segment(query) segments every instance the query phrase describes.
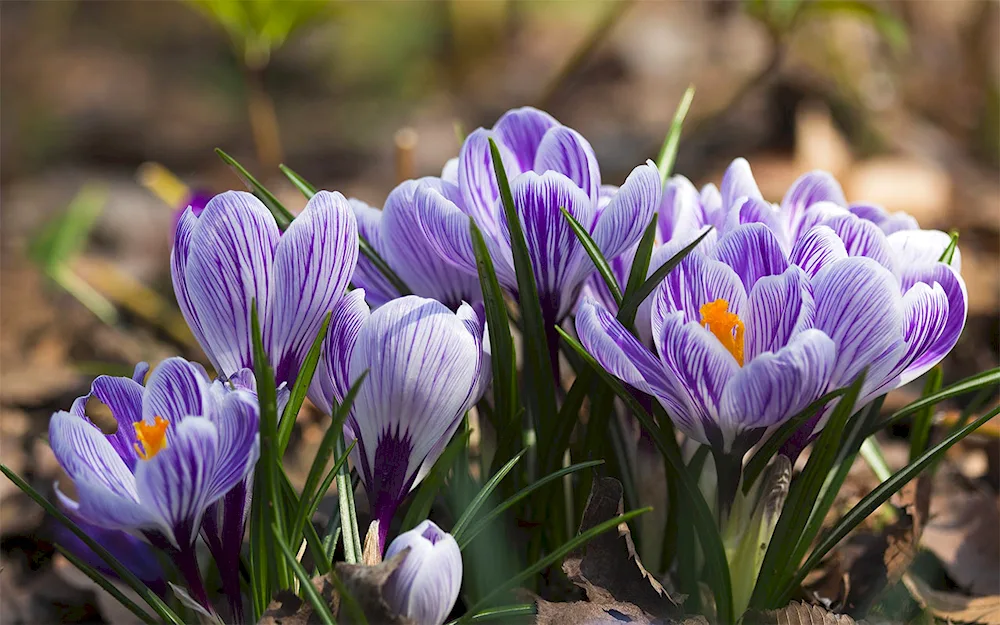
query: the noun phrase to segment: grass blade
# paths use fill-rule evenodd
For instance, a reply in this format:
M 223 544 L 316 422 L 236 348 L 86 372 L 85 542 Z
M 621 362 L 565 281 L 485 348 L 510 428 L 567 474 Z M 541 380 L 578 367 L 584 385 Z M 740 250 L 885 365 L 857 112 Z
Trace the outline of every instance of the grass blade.
M 914 417 L 910 435 L 910 462 L 914 461 L 926 450 L 930 437 L 930 433 L 933 423 L 933 407 L 929 406 L 919 411 Z M 930 370 L 922 394 L 925 398 L 940 391 L 943 378 L 943 370 L 939 364 Z
M 555 350 L 550 350 L 550 328 L 546 325 L 555 323 L 555 319 L 546 319 L 541 307 L 532 263 L 520 219 L 515 206 L 500 154 L 495 142 L 490 138 L 490 150 L 505 217 L 510 235 L 514 267 L 518 284 L 518 300 L 520 304 L 524 346 L 525 378 L 528 388 L 527 399 L 532 417 L 537 427 L 550 424 L 556 414 L 556 381 L 554 377 L 554 367 L 557 363 L 552 362 L 552 358 L 557 357 Z M 540 431 L 540 440 L 551 440 L 545 431 Z
M 337 476 L 339 507 L 343 536 L 345 556 L 345 561 L 351 564 L 356 564 L 361 561 L 362 553 L 362 545 L 358 527 L 354 496 L 354 488 L 347 465 L 343 464 Z M 346 451 L 345 440 L 342 436 L 337 446 L 337 456 L 343 455 Z
M 942 262 L 951 265 L 957 245 L 959 237 L 958 231 L 952 230 L 949 234 L 951 240 L 939 259 L 939 262 Z
M 471 621 L 472 616 L 491 603 L 493 599 L 562 559 L 568 554 L 581 547 L 597 536 L 651 510 L 650 506 L 637 510 L 631 511 L 601 523 L 578 535 L 505 582 L 500 585 L 473 606 L 466 615 L 459 619 L 457 623 L 465 623 Z
M 273 525 L 274 538 L 288 565 L 299 580 L 300 593 L 303 593 L 313 607 L 314 613 L 324 625 L 336 625 L 336 620 L 329 607 L 324 601 L 314 586 L 308 574 L 298 561 L 290 548 L 285 542 L 281 529 Z
M 526 453 L 528 449 L 524 449 L 510 460 L 486 482 L 467 507 L 453 528 L 451 533 L 455 540 L 461 543 L 461 538 L 465 529 L 475 517 L 479 510 L 486 502 L 492 493 L 503 479 L 514 467 Z
M 283 456 L 293 431 L 296 417 L 305 399 L 320 359 L 322 346 L 333 311 L 326 313 L 317 335 L 308 351 L 298 374 L 287 403 L 279 421 L 277 436 L 277 454 L 279 458 Z
M 294 217 L 274 195 L 267 189 L 238 162 L 220 148 L 216 148 L 215 152 L 226 164 L 230 166 L 248 189 L 267 207 L 274 217 L 280 229 L 284 231 L 291 223 Z
M 402 524 L 402 531 L 407 531 L 415 527 L 429 516 L 435 498 L 440 489 L 459 456 L 465 451 L 469 439 L 472 431 L 464 431 L 458 433 L 454 440 L 450 442 L 424 479 L 410 504 Z
M 731 583 L 725 551 L 716 525 L 716 521 L 696 483 L 687 470 L 675 439 L 665 436 L 646 410 L 637 400 L 612 374 L 608 373 L 578 341 L 561 329 L 557 329 L 563 338 L 601 377 L 628 406 L 678 477 L 677 484 L 694 520 L 694 526 L 704 553 L 706 569 L 711 580 L 720 622 L 734 622 Z
M 678 149 L 682 127 L 693 99 L 695 91 L 694 85 L 689 85 L 682 97 L 657 159 L 657 165 L 661 178 L 664 185 L 672 172 Z
M 466 531 L 461 540 L 457 539 L 460 549 L 464 548 L 495 519 L 508 509 L 544 485 L 574 472 L 603 464 L 604 460 L 593 460 L 572 465 L 551 473 L 519 491 L 494 508 L 474 525 Z
M 674 268 L 713 230 L 709 227 L 693 241 L 675 254 L 648 277 L 631 296 L 624 298 L 622 305 L 617 316 L 618 320 L 628 328 L 632 328 L 639 307 L 646 298 L 651 294 L 670 271 Z M 630 282 L 633 280 L 630 275 Z
M 617 305 L 620 306 L 622 301 L 622 294 L 621 289 L 611 267 L 600 249 L 587 231 L 565 208 L 561 207 L 560 210 L 579 241 L 590 258 L 607 286 Z
M 880 506 L 922 471 L 938 459 L 951 447 L 1000 413 L 1000 405 L 960 430 L 951 434 L 939 443 L 925 452 L 916 460 L 894 474 L 864 497 L 828 532 L 815 548 L 791 581 L 782 588 L 779 596 L 788 596 L 793 588 L 802 582 L 808 572 L 820 562 L 834 546 Z
M 279 164 L 279 169 L 300 192 L 308 199 L 317 193 L 317 189 L 310 183 L 290 168 L 283 164 Z
M 870 429 L 866 434 L 868 436 L 872 435 L 883 429 L 892 425 L 905 417 L 916 413 L 921 410 L 935 405 L 943 400 L 969 393 L 993 385 L 1000 384 L 1000 366 L 961 380 L 931 395 L 922 398 L 897 411 L 881 422 Z
M 107 563 L 120 579 L 136 592 L 156 613 L 165 622 L 174 625 L 183 625 L 183 621 L 163 602 L 161 598 L 140 580 L 103 547 L 93 539 L 59 509 L 5 465 L 0 464 L 0 469 L 7 478 L 61 524 L 70 530 L 96 554 Z
M 647 226 L 633 259 L 623 299 L 633 299 L 646 279 L 651 258 L 657 235 L 658 213 L 655 213 Z
M 535 606 L 531 604 L 516 604 L 484 609 L 467 618 L 467 622 L 473 623 L 504 619 L 519 616 L 533 616 L 536 612 Z M 448 625 L 456 625 L 460 622 L 457 620 L 448 623 Z

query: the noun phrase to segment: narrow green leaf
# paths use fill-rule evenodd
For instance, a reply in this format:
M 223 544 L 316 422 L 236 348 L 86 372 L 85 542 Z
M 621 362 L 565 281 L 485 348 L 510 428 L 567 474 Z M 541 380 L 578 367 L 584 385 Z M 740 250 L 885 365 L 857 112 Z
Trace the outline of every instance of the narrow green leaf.
M 959 237 L 959 234 L 957 230 L 952 230 L 949 234 L 951 240 L 939 259 L 939 261 L 949 265 L 951 265 L 957 245 Z
M 647 276 L 650 262 L 657 235 L 658 213 L 654 214 L 641 239 L 635 256 L 633 260 L 622 301 L 633 299 L 643 284 Z
M 551 552 L 544 557 L 500 585 L 475 604 L 457 623 L 465 623 L 471 621 L 473 615 L 477 613 L 492 602 L 495 598 L 564 558 L 568 554 L 581 547 L 601 534 L 614 528 L 642 514 L 651 511 L 653 507 L 646 507 L 638 510 L 631 511 L 601 523 L 578 535 Z
M 354 489 L 347 464 L 341 466 L 337 477 L 339 508 L 343 533 L 345 561 L 351 564 L 356 564 L 361 561 L 362 553 L 362 547 L 355 508 Z M 340 456 L 346 453 L 346 445 L 343 436 L 337 446 L 337 455 Z
M 751 607 L 762 609 L 769 605 L 769 600 L 788 572 L 791 559 L 804 533 L 814 505 L 826 478 L 835 462 L 843 433 L 852 414 L 867 372 L 863 371 L 842 396 L 813 447 L 804 471 L 792 483 L 772 539 L 764 558 L 751 601 Z
M 359 252 L 367 258 L 372 264 L 391 284 L 398 292 L 400 296 L 413 294 L 411 290 L 406 284 L 391 268 L 365 237 L 359 231 Z M 306 198 L 310 199 L 317 193 L 317 189 L 298 174 L 283 164 L 278 167 L 292 183 Z
M 620 381 L 602 367 L 577 340 L 561 329 L 557 329 L 561 336 L 580 357 L 599 374 L 606 384 L 626 403 L 678 477 L 678 485 L 694 519 L 694 525 L 704 553 L 705 564 L 715 598 L 720 622 L 733 622 L 732 592 L 727 560 L 714 516 L 708 507 L 695 481 L 688 472 L 675 439 L 665 436 L 662 430 L 655 424 L 653 419 L 632 393 L 625 388 Z
M 664 185 L 672 172 L 676 159 L 682 127 L 691 105 L 695 91 L 694 85 L 689 85 L 682 97 L 657 159 L 657 165 L 661 178 Z
M 756 479 L 763 471 L 782 446 L 798 429 L 803 423 L 813 416 L 829 402 L 844 394 L 848 387 L 844 387 L 826 394 L 818 399 L 787 421 L 774 432 L 754 454 L 747 463 L 743 475 L 743 490 L 745 494 L 749 492 Z
M 561 212 L 590 258 L 607 286 L 617 305 L 621 306 L 622 298 L 621 289 L 610 265 L 600 249 L 587 231 L 564 207 L 560 207 Z
M 357 441 L 352 441 L 345 452 L 335 460 L 333 465 L 317 488 L 316 484 L 319 480 L 319 476 L 341 433 L 338 431 L 331 435 L 330 431 L 336 427 L 332 425 L 324 437 L 321 447 L 327 446 L 326 452 L 318 452 L 309 473 L 293 517 L 290 534 L 294 541 L 302 530 L 308 523 L 325 494 L 329 489 L 340 469 L 348 459 Z M 325 456 L 322 460 L 321 464 L 317 464 L 321 453 Z M 342 429 L 342 425 L 336 429 Z
M 675 267 L 713 230 L 709 227 L 693 241 L 675 254 L 666 262 L 654 271 L 633 294 L 631 298 L 625 298 L 617 316 L 618 320 L 628 328 L 632 327 L 639 307 L 646 298 L 653 292 L 666 276 Z
M 494 397 L 498 422 L 497 458 L 503 458 L 514 451 L 513 446 L 520 427 L 515 421 L 519 412 L 515 346 L 510 330 L 510 321 L 502 290 L 498 282 L 494 266 L 482 234 L 474 220 L 470 216 L 469 225 L 483 297 L 490 342 Z
M 83 561 L 68 550 L 57 544 L 54 547 L 75 567 L 83 573 L 143 622 L 154 625 L 159 622 L 129 598 L 103 573 L 95 569 Z
M 41 507 L 51 516 L 71 531 L 102 559 L 107 563 L 120 579 L 136 592 L 154 611 L 164 621 L 173 625 L 183 625 L 182 620 L 147 586 L 105 549 L 60 510 L 4 464 L 0 464 L 0 469 L 7 478 Z
M 530 604 L 518 604 L 512 605 L 499 606 L 482 610 L 467 618 L 467 622 L 477 623 L 495 620 L 508 619 L 512 617 L 523 616 L 530 616 L 536 613 L 535 605 Z M 457 625 L 459 620 L 449 622 L 448 625 Z
M 461 540 L 457 539 L 460 549 L 463 549 L 494 520 L 507 510 L 546 484 L 577 471 L 603 464 L 604 460 L 593 460 L 572 465 L 549 474 L 517 492 L 490 511 L 464 533 Z
M 268 190 L 238 162 L 220 148 L 216 148 L 217 155 L 228 165 L 232 168 L 244 184 L 271 212 L 281 230 L 285 230 L 295 218 L 274 195 Z
M 789 583 L 782 589 L 781 596 L 787 596 L 824 557 L 846 536 L 893 495 L 954 445 L 1000 413 L 1000 405 L 960 430 L 952 434 L 933 447 L 924 452 L 916 461 L 909 464 L 873 490 L 860 501 L 828 532 L 824 536 Z
M 914 461 L 926 450 L 928 443 L 933 422 L 933 407 L 929 406 L 916 413 L 913 419 L 910 436 L 910 462 Z M 939 364 L 928 372 L 923 391 L 923 397 L 928 397 L 940 391 L 943 379 L 943 370 Z
M 283 457 L 292 433 L 297 415 L 306 397 L 320 359 L 323 344 L 332 315 L 332 311 L 326 314 L 319 330 L 303 362 L 290 393 L 289 399 L 279 421 L 277 435 L 277 448 L 276 453 L 279 458 Z
M 874 426 L 867 432 L 868 436 L 894 424 L 903 418 L 924 409 L 935 405 L 944 400 L 982 389 L 990 386 L 1000 384 L 1000 366 L 963 379 L 931 395 L 922 398 L 897 411 L 881 422 Z
M 336 625 L 336 620 L 330 609 L 314 586 L 309 576 L 297 559 L 295 555 L 285 542 L 281 528 L 273 526 L 274 534 L 273 538 L 284 556 L 285 560 L 299 581 L 300 593 L 303 593 L 313 607 L 314 613 L 324 625 Z
M 532 417 L 537 426 L 548 427 L 557 413 L 556 404 L 557 382 L 554 378 L 554 364 L 551 359 L 558 355 L 550 352 L 550 325 L 555 323 L 555 319 L 546 319 L 541 307 L 530 254 L 498 148 L 491 137 L 490 142 L 491 155 L 511 242 L 513 260 L 518 286 L 518 299 L 520 306 L 524 346 L 525 378 L 528 388 L 527 399 Z M 549 440 L 544 430 L 540 434 L 541 440 Z
M 434 501 L 437 495 L 458 458 L 465 452 L 472 431 L 464 431 L 458 433 L 441 454 L 421 484 L 410 504 L 402 524 L 402 531 L 407 531 L 415 527 L 429 516 Z
M 517 454 L 486 482 L 467 507 L 454 526 L 451 533 L 455 540 L 461 542 L 464 530 L 475 517 L 479 510 L 487 501 L 492 493 L 503 479 L 514 467 L 526 453 L 526 448 Z

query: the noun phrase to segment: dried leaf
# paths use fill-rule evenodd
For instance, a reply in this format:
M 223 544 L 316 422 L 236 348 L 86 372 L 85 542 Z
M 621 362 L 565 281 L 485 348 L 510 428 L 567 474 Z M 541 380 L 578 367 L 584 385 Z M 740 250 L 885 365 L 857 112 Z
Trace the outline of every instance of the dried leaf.
M 988 596 L 1000 594 L 1000 534 L 996 531 L 1000 523 L 1000 499 L 995 495 L 956 484 L 953 488 L 941 489 L 931 508 L 931 516 L 924 533 L 922 545 L 942 562 L 949 576 L 963 589 L 974 595 Z
M 913 597 L 921 607 L 931 611 L 935 617 L 951 622 L 972 623 L 987 625 L 1000 625 L 1000 595 L 996 595 L 984 597 L 968 597 L 956 593 L 934 590 L 927 584 L 913 575 L 905 575 L 902 580 Z
M 594 539 L 581 549 L 567 557 L 563 565 L 563 570 L 572 582 L 584 590 L 590 602 L 602 606 L 619 602 L 633 604 L 643 611 L 658 616 L 674 615 L 679 612 L 678 603 L 672 599 L 663 587 L 643 566 L 639 558 L 627 524 L 623 523 L 618 526 L 618 533 L 608 532 Z M 585 531 L 624 512 L 622 483 L 613 478 L 595 478 L 579 531 Z
M 288 590 L 277 593 L 258 623 L 258 625 L 318 625 L 321 621 L 314 615 L 314 611 L 308 600 L 298 597 L 294 592 Z M 341 600 L 328 576 L 319 576 L 312 579 L 313 585 L 324 599 L 331 607 L 331 611 L 336 614 Z
M 623 623 L 631 623 L 635 625 L 667 625 L 675 622 L 655 618 L 633 604 L 617 602 L 598 604 L 586 601 L 555 603 L 535 598 L 537 613 L 534 621 L 536 625 L 619 625 Z M 696 625 L 698 621 L 691 619 L 691 625 Z M 701 620 L 706 625 L 707 621 Z
M 744 617 L 743 621 L 744 625 L 855 625 L 856 621 L 847 615 L 832 613 L 819 606 L 793 601 L 787 606 L 780 609 L 761 612 L 755 611 L 748 612 Z
M 336 572 L 350 596 L 358 603 L 366 618 L 371 623 L 377 623 L 381 625 L 415 625 L 414 621 L 407 617 L 395 614 L 384 599 L 383 588 L 390 576 L 403 560 L 408 550 L 404 550 L 393 557 L 374 566 L 367 566 L 358 564 L 336 563 Z M 349 610 L 345 609 L 337 613 L 338 623 L 352 623 Z

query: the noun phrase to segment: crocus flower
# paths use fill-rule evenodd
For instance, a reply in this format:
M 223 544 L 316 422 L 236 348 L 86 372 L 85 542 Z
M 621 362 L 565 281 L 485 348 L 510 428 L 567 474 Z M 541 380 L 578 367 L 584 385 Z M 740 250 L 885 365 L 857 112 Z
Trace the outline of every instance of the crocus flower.
M 419 203 L 425 201 L 429 194 L 438 194 L 458 204 L 462 201 L 456 185 L 441 178 L 427 177 L 403 182 L 390 193 L 381 211 L 356 200 L 350 200 L 361 232 L 390 267 L 411 290 L 416 295 L 436 299 L 455 311 L 464 302 L 476 302 L 482 299 L 478 277 L 457 268 L 432 251 L 432 246 L 420 226 L 419 215 Z M 388 280 L 365 258 L 360 257 L 353 281 L 356 287 L 365 289 L 369 303 L 376 307 L 400 295 Z
M 456 540 L 430 520 L 426 520 L 413 529 L 398 536 L 389 546 L 386 553 L 386 559 L 405 551 L 403 560 L 390 576 L 384 587 L 384 598 L 392 610 L 400 616 L 410 617 L 417 625 L 442 625 L 454 606 L 460 590 L 463 568 L 461 553 Z
M 481 398 L 489 378 L 489 361 L 483 345 L 484 323 L 482 313 L 465 303 L 454 313 L 438 301 L 412 296 L 397 298 L 370 313 L 362 289 L 354 289 L 343 298 L 335 311 L 325 350 L 309 393 L 311 400 L 328 411 L 332 400 L 341 401 L 353 382 L 367 372 L 345 427 L 356 440 L 357 463 L 378 529 L 378 551 L 382 553 L 391 518 L 409 491 L 420 481 L 439 456 L 466 413 Z
M 137 366 L 133 378 L 101 376 L 94 380 L 90 393 L 75 400 L 69 412 L 56 412 L 50 421 L 49 438 L 55 457 L 75 484 L 77 501 L 56 490 L 61 503 L 80 519 L 104 528 L 142 534 L 154 545 L 170 553 L 187 580 L 194 598 L 210 608 L 200 577 L 193 547 L 207 509 L 246 477 L 259 456 L 258 406 L 255 398 L 247 392 L 225 388 L 223 381 L 211 382 L 202 367 L 177 357 L 163 361 L 151 374 L 145 387 L 141 382 L 149 368 L 144 362 Z M 118 427 L 114 433 L 106 434 L 85 415 L 86 402 L 93 396 L 109 407 Z
M 620 189 L 604 205 L 600 199 L 601 181 L 596 158 L 588 142 L 577 132 L 560 124 L 547 114 L 529 107 L 507 112 L 491 130 L 477 129 L 464 142 L 457 165 L 458 199 L 429 188 L 417 197 L 420 219 L 428 239 L 443 258 L 469 274 L 476 275 L 476 264 L 469 231 L 470 215 L 482 231 L 496 268 L 499 283 L 513 294 L 518 295 L 511 240 L 497 186 L 489 146 L 492 137 L 500 151 L 530 255 L 539 296 L 547 325 L 560 322 L 574 305 L 583 283 L 595 268 L 559 209 L 565 209 L 588 231 L 606 258 L 614 258 L 638 242 L 659 202 L 661 192 L 659 174 L 651 161 L 634 169 Z
M 252 368 L 251 303 L 257 304 L 264 342 L 278 385 L 286 383 L 291 386 L 324 318 L 344 293 L 358 260 L 357 226 L 352 209 L 342 194 L 323 191 L 316 194 L 283 234 L 271 214 L 259 200 L 249 193 L 230 191 L 214 197 L 200 215 L 188 208 L 180 220 L 171 257 L 173 284 L 178 303 L 192 331 L 220 376 L 227 378 L 245 368 Z

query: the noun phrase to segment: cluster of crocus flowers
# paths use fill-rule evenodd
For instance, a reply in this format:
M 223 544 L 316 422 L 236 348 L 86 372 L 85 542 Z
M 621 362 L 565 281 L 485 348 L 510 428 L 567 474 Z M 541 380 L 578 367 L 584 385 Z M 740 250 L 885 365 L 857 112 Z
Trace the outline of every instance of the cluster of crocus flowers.
M 75 485 L 75 500 L 56 488 L 60 501 L 72 514 L 88 523 L 110 530 L 134 531 L 171 555 L 186 580 L 192 596 L 209 610 L 211 605 L 202 583 L 194 545 L 210 507 L 246 478 L 259 455 L 258 404 L 253 394 L 209 379 L 201 366 L 179 358 L 169 358 L 154 369 L 143 386 L 148 368 L 144 363 L 137 366 L 133 378 L 101 376 L 94 380 L 90 393 L 76 400 L 68 412 L 56 412 L 50 421 L 49 439 L 54 455 Z M 92 396 L 108 407 L 114 419 L 114 432 L 106 433 L 88 418 L 85 407 Z

